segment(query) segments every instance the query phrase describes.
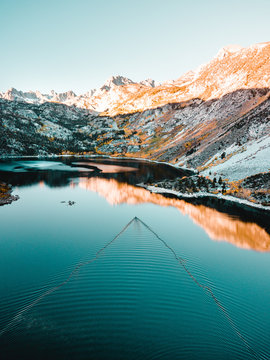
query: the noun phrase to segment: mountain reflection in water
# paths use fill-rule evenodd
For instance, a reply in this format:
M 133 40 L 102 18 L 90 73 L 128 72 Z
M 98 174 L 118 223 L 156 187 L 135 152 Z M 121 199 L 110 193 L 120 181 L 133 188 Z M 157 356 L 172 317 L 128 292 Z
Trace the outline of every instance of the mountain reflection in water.
M 142 188 L 134 186 L 140 183 L 148 183 L 154 180 L 174 179 L 178 177 L 193 175 L 189 170 L 177 169 L 166 164 L 159 164 L 127 159 L 108 159 L 67 157 L 60 159 L 40 160 L 18 159 L 0 160 L 0 179 L 5 182 L 18 187 L 25 186 L 29 187 L 35 184 L 45 185 L 53 188 L 69 186 L 73 188 L 77 186 L 99 193 L 111 204 L 119 204 L 124 203 L 131 204 L 152 203 L 161 206 L 170 206 L 178 208 L 182 214 L 187 214 L 197 224 L 203 228 L 211 239 L 218 241 L 227 241 L 239 247 L 259 251 L 270 251 L 270 217 L 269 212 L 263 211 L 216 198 L 210 198 L 182 200 L 152 193 Z
M 113 179 L 105 179 L 94 177 L 96 178 L 79 178 L 79 187 L 87 190 L 96 192 L 103 196 L 111 205 L 115 205 L 124 203 L 131 204 L 151 203 L 161 206 L 171 206 L 177 208 L 182 214 L 187 215 L 198 225 L 202 227 L 211 239 L 217 241 L 226 241 L 238 247 L 245 249 L 251 249 L 262 252 L 270 251 L 270 236 L 264 229 L 255 223 L 245 222 L 231 217 L 227 214 L 202 205 L 194 205 L 186 202 L 186 201 L 173 198 L 168 198 L 159 194 L 152 193 L 147 190 L 130 185 L 126 183 L 121 183 Z

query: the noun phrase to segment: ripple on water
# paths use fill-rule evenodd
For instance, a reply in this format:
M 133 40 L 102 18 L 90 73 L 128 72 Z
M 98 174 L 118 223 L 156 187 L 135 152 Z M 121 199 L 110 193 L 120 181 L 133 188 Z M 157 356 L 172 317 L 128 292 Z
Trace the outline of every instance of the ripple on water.
M 41 288 L 38 292 L 30 291 L 18 297 L 14 296 L 4 309 L 14 313 L 14 308 L 21 309 L 21 316 L 12 319 L 9 328 L 6 317 L 1 320 L 1 326 L 7 326 L 6 331 L 1 337 L 7 353 L 14 357 L 19 348 L 21 356 L 57 359 L 91 359 L 192 359 L 196 358 L 205 359 L 248 359 L 256 358 L 256 354 L 252 352 L 251 345 L 241 332 L 235 320 L 230 317 L 230 306 L 241 307 L 235 298 L 230 301 L 229 289 L 213 289 L 214 295 L 209 291 L 211 284 L 201 267 L 196 265 L 191 259 L 179 260 L 181 254 L 177 254 L 170 247 L 139 220 L 134 220 L 126 230 L 99 253 L 97 257 L 84 260 L 76 271 L 67 272 L 65 281 L 62 276 L 53 278 L 45 290 Z M 248 318 L 252 319 L 252 309 L 248 308 L 243 314 Z M 220 296 L 228 307 L 216 301 L 215 296 Z M 31 353 L 28 345 L 31 338 Z M 260 328 L 253 330 L 260 332 Z M 198 281 L 197 276 L 204 285 Z

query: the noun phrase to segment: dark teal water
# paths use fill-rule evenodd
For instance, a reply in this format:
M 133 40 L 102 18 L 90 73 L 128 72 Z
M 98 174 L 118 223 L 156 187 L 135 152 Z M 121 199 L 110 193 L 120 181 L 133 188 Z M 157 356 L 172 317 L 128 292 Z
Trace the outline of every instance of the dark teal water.
M 0 163 L 0 177 L 15 185 L 14 193 L 20 195 L 20 200 L 0 208 L 0 337 L 1 359 L 270 359 L 270 269 L 269 236 L 261 227 L 268 215 L 257 213 L 251 226 L 252 210 L 247 222 L 242 212 L 237 215 L 214 210 L 207 206 L 190 204 L 153 195 L 131 185 L 152 177 L 172 177 L 177 175 L 172 169 L 138 162 L 116 162 L 112 163 L 136 169 L 104 168 L 101 172 L 89 164 L 80 168 L 70 163 L 33 161 L 32 163 L 4 162 Z M 221 236 L 216 227 L 217 221 L 223 222 Z M 103 165 L 113 164 L 108 160 L 102 160 Z M 68 200 L 75 201 L 74 205 L 68 206 Z

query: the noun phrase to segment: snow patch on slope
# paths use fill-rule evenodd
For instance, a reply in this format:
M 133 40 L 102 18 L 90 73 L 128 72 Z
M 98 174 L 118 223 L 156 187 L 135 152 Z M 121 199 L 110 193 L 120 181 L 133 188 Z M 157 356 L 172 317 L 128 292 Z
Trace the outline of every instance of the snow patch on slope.
M 228 160 L 221 163 L 213 166 L 202 172 L 203 175 L 208 175 L 210 170 L 213 174 L 215 173 L 229 179 L 229 181 L 234 181 L 266 171 L 270 171 L 270 137 L 268 136 L 261 139 L 249 142 L 248 146 L 243 148 L 242 151 L 236 151 L 238 146 L 232 146 L 226 149 L 225 148 L 226 156 L 233 154 Z M 221 154 L 217 153 L 206 165 L 214 162 L 215 158 L 220 156 Z

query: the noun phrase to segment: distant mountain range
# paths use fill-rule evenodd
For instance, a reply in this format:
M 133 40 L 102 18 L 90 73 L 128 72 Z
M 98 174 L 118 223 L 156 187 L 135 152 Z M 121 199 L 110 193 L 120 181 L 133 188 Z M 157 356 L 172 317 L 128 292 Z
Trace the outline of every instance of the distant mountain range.
M 245 48 L 237 46 L 229 46 L 224 48 L 209 62 L 175 80 L 159 84 L 150 79 L 138 83 L 121 76 L 110 77 L 101 88 L 92 90 L 85 94 L 77 95 L 73 92 L 42 94 L 38 92 L 22 92 L 13 88 L 4 93 L 0 93 L 0 147 L 2 155 L 39 155 L 69 153 L 92 153 L 141 157 L 158 160 L 196 169 L 205 176 L 221 176 L 234 184 L 236 193 L 240 191 L 236 182 L 259 173 L 269 174 L 270 160 L 270 41 Z M 263 190 L 262 198 L 267 198 L 269 187 Z M 260 201 L 259 194 L 254 201 Z
M 133 94 L 140 89 L 144 89 L 145 90 L 154 87 L 156 85 L 154 80 L 149 79 L 136 83 L 126 77 L 120 76 L 111 76 L 100 89 L 94 89 L 82 95 L 76 95 L 72 90 L 62 93 L 58 93 L 52 90 L 50 94 L 43 94 L 39 91 L 31 91 L 25 92 L 12 88 L 3 93 L 0 92 L 0 98 L 15 101 L 26 102 L 32 104 L 42 104 L 46 102 L 61 103 L 70 106 L 75 106 L 79 108 L 84 108 L 93 110 L 98 112 L 102 112 L 110 109 L 110 107 L 115 106 L 119 102 L 124 100 L 128 95 Z
M 85 108 L 99 112 L 105 112 L 110 115 L 129 112 L 140 111 L 174 102 L 187 101 L 196 99 L 205 100 L 203 101 L 221 97 L 231 92 L 241 89 L 264 88 L 268 88 L 270 83 L 269 74 L 269 51 L 270 43 L 260 43 L 247 48 L 243 48 L 239 46 L 229 46 L 222 48 L 214 58 L 209 63 L 202 65 L 194 71 L 190 71 L 176 80 L 166 82 L 162 84 L 158 84 L 153 79 L 148 79 L 137 83 L 123 76 L 113 76 L 107 80 L 100 89 L 94 89 L 82 95 L 76 95 L 72 90 L 62 93 L 58 93 L 52 90 L 50 94 L 43 94 L 39 91 L 22 92 L 12 88 L 4 93 L 0 93 L 0 97 L 4 99 L 16 101 L 23 101 L 34 104 L 42 104 L 46 102 L 62 103 L 70 106 L 74 105 L 79 108 Z

